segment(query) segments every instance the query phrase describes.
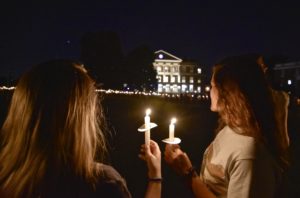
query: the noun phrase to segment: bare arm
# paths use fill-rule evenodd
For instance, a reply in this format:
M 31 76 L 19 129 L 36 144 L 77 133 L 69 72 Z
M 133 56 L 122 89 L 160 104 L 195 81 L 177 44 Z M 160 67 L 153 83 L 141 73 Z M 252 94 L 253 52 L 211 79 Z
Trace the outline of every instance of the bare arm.
M 192 177 L 191 180 L 190 184 L 193 192 L 195 196 L 195 197 L 200 198 L 216 198 L 216 197 L 206 186 L 202 181 L 199 176 L 195 177 Z
M 161 196 L 161 182 L 149 182 L 148 185 L 145 195 L 145 198 L 160 198 Z
M 170 165 L 173 170 L 179 175 L 184 178 L 186 183 L 192 190 L 195 197 L 200 198 L 214 198 L 216 197 L 206 186 L 202 181 L 193 167 L 189 158 L 186 153 L 183 152 L 178 145 L 166 145 L 165 152 L 165 160 L 168 165 Z
M 143 145 L 142 144 L 141 153 L 139 156 L 142 159 L 146 161 L 148 169 L 148 176 L 149 180 L 147 189 L 145 194 L 145 198 L 160 198 L 161 196 L 161 185 L 162 180 L 161 169 L 161 152 L 158 145 L 155 141 L 151 140 L 149 146 Z

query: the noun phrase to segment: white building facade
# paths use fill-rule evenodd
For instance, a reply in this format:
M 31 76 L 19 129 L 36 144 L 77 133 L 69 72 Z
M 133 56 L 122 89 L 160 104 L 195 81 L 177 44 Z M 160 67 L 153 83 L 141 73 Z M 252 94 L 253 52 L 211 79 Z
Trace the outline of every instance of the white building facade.
M 201 75 L 202 71 L 200 67 L 196 63 L 192 61 L 185 61 L 163 50 L 159 50 L 155 52 L 155 59 L 153 63 L 154 68 L 157 72 L 158 87 L 157 90 L 160 93 L 180 94 L 185 93 L 202 94 L 201 83 Z
M 274 68 L 275 74 L 275 81 L 277 81 L 281 89 L 285 90 L 296 96 L 300 97 L 300 62 L 287 62 L 289 63 L 277 64 L 276 64 Z

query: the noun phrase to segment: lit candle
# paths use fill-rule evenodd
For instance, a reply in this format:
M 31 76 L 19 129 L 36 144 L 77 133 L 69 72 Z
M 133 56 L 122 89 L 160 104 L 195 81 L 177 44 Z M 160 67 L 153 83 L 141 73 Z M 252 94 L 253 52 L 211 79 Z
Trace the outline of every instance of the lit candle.
M 169 126 L 169 139 L 170 141 L 174 141 L 174 134 L 175 128 L 176 118 L 172 118 L 171 121 L 170 125 Z
M 145 123 L 145 127 L 147 130 L 145 132 L 145 144 L 148 145 L 150 144 L 150 116 L 149 116 L 151 112 L 151 109 L 147 109 L 146 112 L 146 116 L 144 118 Z

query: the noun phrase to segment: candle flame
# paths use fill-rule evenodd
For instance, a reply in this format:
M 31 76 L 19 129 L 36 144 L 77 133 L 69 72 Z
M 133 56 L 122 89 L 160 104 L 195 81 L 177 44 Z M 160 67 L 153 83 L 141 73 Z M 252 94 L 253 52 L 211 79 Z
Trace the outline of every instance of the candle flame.
M 177 120 L 176 118 L 172 118 L 171 120 L 171 124 L 175 124 Z
M 146 114 L 147 116 L 150 115 L 151 111 L 152 110 L 148 108 L 146 111 Z

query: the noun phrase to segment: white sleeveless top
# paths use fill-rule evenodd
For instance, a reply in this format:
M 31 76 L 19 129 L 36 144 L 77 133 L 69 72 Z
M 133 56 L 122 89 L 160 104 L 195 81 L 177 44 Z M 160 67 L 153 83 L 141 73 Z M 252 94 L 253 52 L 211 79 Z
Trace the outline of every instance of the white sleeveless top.
M 235 133 L 232 129 L 227 126 L 225 126 L 217 135 L 214 140 L 206 150 L 204 154 L 202 165 L 200 173 L 200 177 L 207 186 L 217 197 L 226 198 L 246 198 L 250 197 L 257 198 L 269 198 L 273 197 L 276 189 L 276 176 L 278 173 L 275 167 L 275 163 L 270 154 L 262 144 L 257 143 L 253 137 L 246 136 Z

